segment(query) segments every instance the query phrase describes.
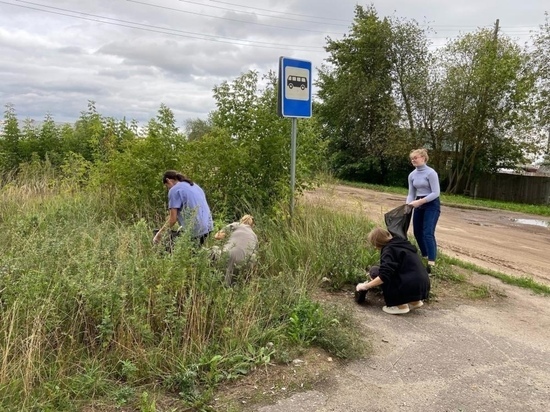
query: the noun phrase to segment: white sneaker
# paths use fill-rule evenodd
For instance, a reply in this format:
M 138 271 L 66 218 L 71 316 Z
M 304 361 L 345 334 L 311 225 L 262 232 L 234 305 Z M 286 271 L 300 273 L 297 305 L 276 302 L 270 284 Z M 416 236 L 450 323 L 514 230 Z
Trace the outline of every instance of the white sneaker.
M 408 306 L 407 307 L 402 309 L 397 307 L 398 306 L 383 306 L 382 310 L 387 313 L 390 314 L 398 315 L 399 314 L 405 314 L 409 312 L 410 310 Z

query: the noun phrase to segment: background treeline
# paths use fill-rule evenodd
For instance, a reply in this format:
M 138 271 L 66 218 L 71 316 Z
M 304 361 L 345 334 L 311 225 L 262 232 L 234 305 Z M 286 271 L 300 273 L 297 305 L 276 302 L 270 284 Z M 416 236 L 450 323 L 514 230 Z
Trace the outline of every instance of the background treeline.
M 513 168 L 546 149 L 550 127 L 550 28 L 548 20 L 533 34 L 531 47 L 522 47 L 500 32 L 497 25 L 492 29 L 480 29 L 448 41 L 445 47 L 431 52 L 427 35 L 431 31 L 410 20 L 378 16 L 374 8 L 357 6 L 354 20 L 348 35 L 340 40 L 328 39 L 326 50 L 330 55 L 321 70 L 318 83 L 320 100 L 316 114 L 322 126 L 323 139 L 327 141 L 331 166 L 338 175 L 347 179 L 392 185 L 403 185 L 410 170 L 407 166 L 407 154 L 412 148 L 427 147 L 430 153 L 430 163 L 439 172 L 443 189 L 450 193 L 468 193 L 483 172 L 494 172 L 500 167 Z
M 378 16 L 374 7 L 357 6 L 349 33 L 340 40 L 327 39 L 328 57 L 320 69 L 313 119 L 301 121 L 299 132 L 299 174 L 303 175 L 326 165 L 337 176 L 345 179 L 390 185 L 404 185 L 410 168 L 406 155 L 412 148 L 425 147 L 430 151 L 430 163 L 439 172 L 443 189 L 450 193 L 469 193 L 483 173 L 492 173 L 501 168 L 513 168 L 542 156 L 547 151 L 550 125 L 550 24 L 548 19 L 532 34 L 530 47 L 522 47 L 500 31 L 498 23 L 491 29 L 480 29 L 448 41 L 445 47 L 430 52 L 429 30 L 412 20 Z M 253 200 L 264 207 L 287 191 L 289 122 L 276 117 L 276 75 L 267 74 L 267 89 L 259 90 L 258 73 L 251 72 L 230 83 L 215 87 L 214 94 L 218 108 L 205 120 L 188 120 L 186 133 L 180 134 L 174 118 L 168 107 L 161 107 L 158 116 L 141 129 L 136 123 L 101 117 L 92 104 L 74 125 L 57 126 L 49 114 L 38 129 L 29 119 L 19 126 L 14 108 L 8 106 L 4 116 L 5 124 L 0 145 L 1 175 L 17 169 L 20 163 L 34 159 L 47 160 L 56 167 L 74 164 L 77 159 L 101 165 L 101 177 L 94 177 L 95 183 L 112 184 L 111 191 L 125 185 L 124 196 L 140 195 L 146 204 L 153 192 L 158 202 L 159 190 L 152 187 L 153 172 L 185 164 L 185 172 L 208 180 L 217 203 L 232 211 L 236 206 L 234 197 L 254 192 Z
M 49 114 L 39 126 L 33 120 L 26 120 L 20 126 L 14 107 L 7 105 L 4 117 L 4 125 L 0 142 L 0 172 L 4 182 L 21 173 L 39 169 L 39 165 L 47 165 L 52 172 L 52 179 L 74 181 L 100 194 L 112 212 L 120 217 L 146 216 L 165 204 L 166 193 L 161 183 L 162 173 L 169 168 L 179 170 L 201 184 L 208 194 L 208 198 L 217 216 L 235 218 L 243 208 L 259 210 L 269 214 L 278 203 L 289 196 L 290 122 L 277 116 L 275 87 L 276 79 L 271 73 L 266 76 L 267 86 L 260 90 L 258 74 L 250 71 L 233 82 L 217 86 L 213 92 L 217 107 L 208 120 L 189 120 L 185 134 L 178 128 L 173 113 L 168 107 L 161 105 L 157 116 L 141 128 L 134 122 L 102 117 L 92 101 L 74 125 L 58 125 Z M 313 182 L 313 176 L 323 164 L 325 144 L 320 140 L 318 126 L 314 121 L 306 120 L 300 124 L 300 145 L 296 171 L 298 182 Z

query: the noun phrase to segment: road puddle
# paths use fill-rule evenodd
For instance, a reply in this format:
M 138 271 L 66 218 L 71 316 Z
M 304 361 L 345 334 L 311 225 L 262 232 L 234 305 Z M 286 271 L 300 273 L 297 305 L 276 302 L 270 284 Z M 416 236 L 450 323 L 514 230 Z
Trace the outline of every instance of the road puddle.
M 528 225 L 532 225 L 546 227 L 550 227 L 550 222 L 542 220 L 532 219 L 511 219 L 514 221 L 518 223 Z

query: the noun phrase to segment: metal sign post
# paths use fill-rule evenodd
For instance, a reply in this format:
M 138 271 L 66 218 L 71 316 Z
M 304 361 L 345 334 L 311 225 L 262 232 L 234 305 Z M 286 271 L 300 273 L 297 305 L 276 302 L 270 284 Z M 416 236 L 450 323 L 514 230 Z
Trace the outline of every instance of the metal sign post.
M 295 182 L 296 160 L 296 151 L 297 129 L 297 118 L 292 118 L 291 139 L 291 188 L 290 209 L 290 213 L 291 217 L 293 216 L 295 203 L 294 197 L 295 191 Z
M 291 184 L 290 213 L 292 218 L 294 211 L 294 205 L 296 162 L 297 119 L 298 118 L 310 118 L 312 114 L 312 95 L 311 91 L 312 83 L 312 67 L 311 62 L 280 57 L 279 64 L 278 113 L 280 117 L 289 117 L 292 119 L 291 140 L 291 173 L 290 186 Z

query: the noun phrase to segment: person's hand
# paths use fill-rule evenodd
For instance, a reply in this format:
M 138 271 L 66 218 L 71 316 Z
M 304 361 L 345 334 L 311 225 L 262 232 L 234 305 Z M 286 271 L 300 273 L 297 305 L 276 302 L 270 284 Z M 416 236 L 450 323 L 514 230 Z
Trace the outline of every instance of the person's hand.
M 153 244 L 158 244 L 160 242 L 161 236 L 159 236 L 160 234 L 160 232 L 156 234 L 153 239 Z
M 369 287 L 367 285 L 368 282 L 363 282 L 365 283 L 361 283 L 356 286 L 356 291 L 365 291 L 369 289 Z
M 407 204 L 413 207 L 414 208 L 416 208 L 423 204 L 422 201 L 422 199 L 417 199 L 419 200 L 415 200 Z
M 226 234 L 223 230 L 221 230 L 217 232 L 214 237 L 217 240 L 221 240 L 225 238 Z

